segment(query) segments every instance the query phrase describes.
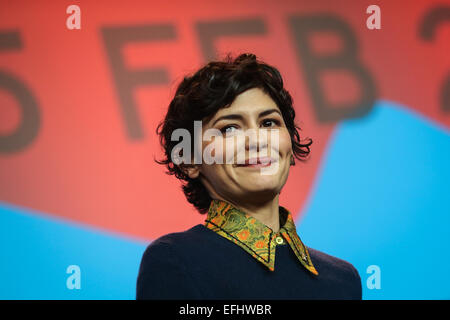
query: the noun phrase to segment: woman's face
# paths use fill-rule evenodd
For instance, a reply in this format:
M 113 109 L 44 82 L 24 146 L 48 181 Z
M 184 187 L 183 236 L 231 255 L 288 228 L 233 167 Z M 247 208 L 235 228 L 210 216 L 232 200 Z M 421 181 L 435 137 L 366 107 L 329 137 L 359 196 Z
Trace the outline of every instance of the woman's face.
M 220 109 L 208 122 L 202 122 L 202 132 L 212 128 L 220 130 L 223 135 L 214 137 L 211 141 L 201 141 L 203 155 L 205 148 L 212 143 L 216 146 L 222 145 L 222 148 L 214 148 L 208 147 L 215 159 L 219 158 L 224 160 L 217 163 L 207 164 L 202 158 L 202 163 L 188 173 L 193 178 L 199 177 L 213 198 L 229 200 L 236 202 L 259 201 L 269 200 L 279 193 L 287 180 L 292 153 L 291 139 L 280 110 L 271 97 L 259 88 L 252 88 L 237 96 L 229 107 Z M 260 158 L 263 156 L 272 158 L 272 162 L 266 167 L 259 165 L 245 165 L 242 160 L 248 161 L 253 158 Z M 249 129 L 255 133 L 255 139 L 249 139 Z

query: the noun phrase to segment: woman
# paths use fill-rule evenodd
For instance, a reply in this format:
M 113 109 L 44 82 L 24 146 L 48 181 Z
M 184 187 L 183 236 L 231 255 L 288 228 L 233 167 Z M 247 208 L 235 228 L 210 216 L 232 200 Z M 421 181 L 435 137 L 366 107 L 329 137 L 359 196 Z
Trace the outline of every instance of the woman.
M 291 211 L 279 205 L 279 195 L 288 177 L 290 166 L 295 164 L 294 158 L 304 160 L 310 152 L 311 139 L 303 145 L 294 121 L 295 115 L 290 94 L 283 87 L 283 81 L 277 69 L 260 61 L 252 54 L 242 54 L 233 60 L 229 55 L 224 61 L 211 62 L 181 82 L 171 103 L 164 121 L 157 128 L 166 158 L 158 163 L 166 165 L 169 173 L 186 182 L 182 188 L 187 200 L 201 213 L 206 215 L 205 223 L 197 225 L 186 231 L 165 235 L 152 242 L 143 255 L 137 281 L 137 299 L 361 299 L 361 281 L 357 270 L 349 263 L 305 246 L 298 236 Z M 181 128 L 191 137 L 187 147 L 172 133 Z M 201 130 L 214 132 L 213 138 L 206 139 L 195 130 L 201 120 Z M 257 135 L 247 135 L 252 129 Z M 207 155 L 216 161 L 206 160 Z

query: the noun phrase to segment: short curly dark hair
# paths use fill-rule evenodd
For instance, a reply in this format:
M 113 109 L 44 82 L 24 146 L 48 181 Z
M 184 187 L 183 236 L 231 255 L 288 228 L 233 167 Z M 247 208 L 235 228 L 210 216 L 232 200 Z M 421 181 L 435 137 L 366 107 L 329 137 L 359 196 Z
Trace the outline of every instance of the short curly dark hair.
M 160 122 L 156 129 L 158 135 L 166 157 L 162 161 L 154 160 L 159 164 L 167 166 L 167 173 L 185 182 L 181 187 L 189 203 L 193 204 L 201 214 L 207 213 L 212 198 L 199 178 L 192 179 L 184 172 L 180 166 L 173 163 L 171 159 L 172 149 L 177 145 L 179 141 L 171 141 L 172 132 L 179 128 L 187 129 L 194 137 L 194 121 L 207 121 L 213 117 L 219 109 L 230 106 L 237 96 L 247 90 L 254 88 L 260 88 L 272 98 L 279 108 L 291 138 L 293 153 L 296 158 L 303 161 L 309 156 L 312 139 L 302 144 L 298 130 L 302 130 L 294 122 L 295 114 L 292 97 L 284 87 L 282 77 L 276 68 L 258 60 L 254 54 L 244 53 L 233 59 L 229 53 L 223 61 L 212 61 L 190 76 L 185 76 L 178 86 L 174 97 L 170 104 L 164 120 Z

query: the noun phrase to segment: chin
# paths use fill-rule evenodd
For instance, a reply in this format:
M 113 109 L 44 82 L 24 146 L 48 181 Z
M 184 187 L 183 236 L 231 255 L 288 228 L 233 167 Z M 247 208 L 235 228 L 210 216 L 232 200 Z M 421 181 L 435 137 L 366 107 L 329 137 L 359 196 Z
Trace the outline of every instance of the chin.
M 278 193 L 281 188 L 280 184 L 280 180 L 278 178 L 276 181 L 270 180 L 272 181 L 261 181 L 262 179 L 258 181 L 252 181 L 252 183 L 248 183 L 251 181 L 248 181 L 244 184 L 242 185 L 243 189 L 247 190 L 250 193 L 274 193 L 274 194 Z

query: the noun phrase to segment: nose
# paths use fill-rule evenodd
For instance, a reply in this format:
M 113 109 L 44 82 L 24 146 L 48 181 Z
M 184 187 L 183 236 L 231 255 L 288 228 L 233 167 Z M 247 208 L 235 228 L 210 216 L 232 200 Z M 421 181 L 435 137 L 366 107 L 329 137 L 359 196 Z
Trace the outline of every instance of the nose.
M 248 128 L 247 129 L 248 134 L 245 135 L 246 142 L 245 143 L 245 147 L 247 151 L 251 154 L 253 152 L 260 152 L 268 147 L 268 134 L 269 136 L 268 130 L 262 129 L 256 126 L 252 126 Z

